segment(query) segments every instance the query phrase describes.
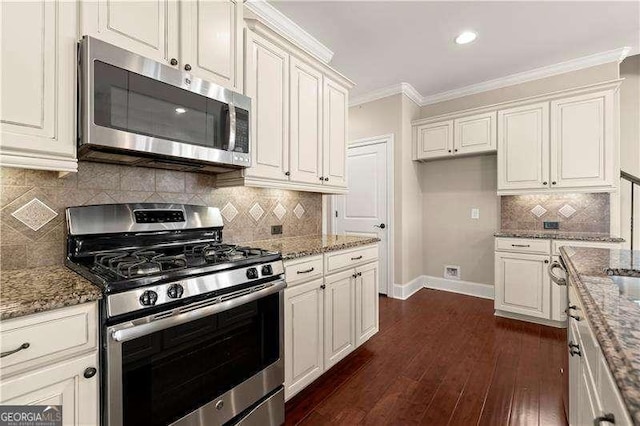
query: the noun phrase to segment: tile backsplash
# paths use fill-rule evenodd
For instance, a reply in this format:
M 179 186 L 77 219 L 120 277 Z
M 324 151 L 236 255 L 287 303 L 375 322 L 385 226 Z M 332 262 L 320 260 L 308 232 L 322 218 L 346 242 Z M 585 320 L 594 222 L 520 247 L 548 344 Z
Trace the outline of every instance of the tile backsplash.
M 543 221 L 555 221 L 559 222 L 560 231 L 610 233 L 610 195 L 606 193 L 592 193 L 590 194 L 563 194 L 539 195 L 501 196 L 501 229 L 506 230 L 530 230 L 534 231 L 543 230 Z
M 65 255 L 65 238 L 64 209 L 70 206 L 117 203 L 150 202 L 171 202 L 213 206 L 221 209 L 225 226 L 223 233 L 225 241 L 237 243 L 275 237 L 270 234 L 271 225 L 282 225 L 284 237 L 318 234 L 322 231 L 322 203 L 321 194 L 281 190 L 240 187 L 215 189 L 213 176 L 193 173 L 95 163 L 79 162 L 79 172 L 59 178 L 57 172 L 1 168 L 0 187 L 0 270 L 5 270 L 61 264 Z

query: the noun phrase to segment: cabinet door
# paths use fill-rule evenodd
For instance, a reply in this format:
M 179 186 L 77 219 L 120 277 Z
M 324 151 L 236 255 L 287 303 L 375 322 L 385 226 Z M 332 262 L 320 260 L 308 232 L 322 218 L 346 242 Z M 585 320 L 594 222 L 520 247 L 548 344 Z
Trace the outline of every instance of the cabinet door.
M 98 425 L 98 381 L 99 373 L 88 379 L 83 376 L 85 369 L 90 367 L 97 368 L 98 364 L 97 353 L 82 356 L 69 361 L 45 367 L 28 373 L 3 380 L 0 385 L 1 405 L 62 405 L 63 425 Z
M 359 346 L 365 342 L 372 336 L 378 332 L 379 305 L 378 304 L 378 291 L 379 271 L 378 262 L 357 268 L 357 273 L 360 274 L 355 283 L 356 321 L 356 346 Z
M 322 288 L 323 280 L 320 279 L 285 289 L 285 398 L 290 398 L 316 379 L 324 370 L 323 365 L 323 338 L 324 297 Z
M 548 187 L 549 177 L 549 105 L 547 102 L 498 111 L 498 190 L 544 189 Z
M 547 271 L 549 256 L 543 255 L 532 255 L 496 252 L 496 265 L 495 269 L 496 283 L 495 308 L 499 310 L 546 319 L 551 319 L 550 310 L 550 281 Z
M 416 131 L 416 159 L 427 159 L 451 156 L 453 148 L 453 136 L 454 132 L 453 125 L 453 120 L 448 121 L 417 126 Z
M 0 127 L 2 143 L 0 150 L 0 164 L 20 167 L 72 171 L 77 171 L 75 130 L 76 96 L 77 6 L 75 2 L 58 1 L 21 2 L 0 2 L 1 25 L 0 29 L 2 38 L 0 72 L 1 79 L 0 96 Z
M 169 65 L 171 59 L 178 57 L 178 47 L 179 29 L 177 0 L 166 0 L 148 1 L 140 0 L 132 1 L 82 0 L 81 4 L 82 34 L 87 34 L 130 51 Z
M 325 185 L 340 187 L 346 187 L 346 160 L 347 138 L 348 90 L 335 82 L 325 77 L 323 99 L 324 106 L 323 110 L 323 135 L 324 139 L 323 148 L 323 176 Z
M 246 171 L 247 175 L 278 180 L 288 180 L 289 160 L 289 140 L 288 136 L 289 126 L 288 118 L 289 108 L 289 98 L 288 94 L 289 80 L 289 57 L 286 52 L 268 41 L 247 30 L 245 82 L 246 94 L 252 98 L 251 139 L 251 145 L 252 167 Z
M 551 102 L 551 186 L 559 188 L 592 187 L 612 186 L 614 181 L 615 152 L 614 137 L 614 95 L 611 91 L 563 99 Z
M 293 57 L 292 56 L 290 71 L 290 163 L 291 181 L 319 184 L 323 172 L 322 167 L 322 113 L 323 77 L 321 73 L 310 66 Z
M 496 150 L 497 136 L 496 111 L 462 118 L 454 120 L 454 154 L 463 154 L 491 152 Z
M 324 347 L 325 355 L 325 369 L 328 369 L 334 365 L 355 349 L 355 284 L 354 271 L 352 270 L 325 277 L 325 312 L 324 319 L 325 341 Z
M 180 44 L 181 48 L 181 68 L 190 67 L 192 73 L 201 78 L 223 86 L 235 91 L 242 92 L 242 23 L 243 9 L 241 1 L 233 0 L 192 0 L 180 2 L 181 18 Z

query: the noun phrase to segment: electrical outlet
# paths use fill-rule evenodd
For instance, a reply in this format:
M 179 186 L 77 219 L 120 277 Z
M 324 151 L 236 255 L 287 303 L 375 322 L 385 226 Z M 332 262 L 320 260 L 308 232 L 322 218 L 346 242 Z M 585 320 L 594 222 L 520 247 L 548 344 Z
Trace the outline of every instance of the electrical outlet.
M 545 229 L 554 230 L 558 230 L 559 228 L 559 222 L 555 221 L 544 221 L 543 224 L 543 228 Z
M 472 208 L 471 211 L 471 218 L 474 219 L 479 219 L 479 215 L 480 213 L 479 208 Z
M 278 235 L 282 234 L 283 230 L 282 229 L 282 225 L 275 225 L 271 226 L 271 235 Z

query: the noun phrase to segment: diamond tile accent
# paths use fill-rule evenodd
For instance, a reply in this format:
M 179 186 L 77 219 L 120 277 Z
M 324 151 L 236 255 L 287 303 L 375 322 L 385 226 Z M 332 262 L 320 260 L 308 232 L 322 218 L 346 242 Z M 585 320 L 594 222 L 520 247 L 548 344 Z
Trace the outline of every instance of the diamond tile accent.
M 559 213 L 566 218 L 570 217 L 578 211 L 570 205 L 566 204 L 564 206 L 559 209 Z
M 257 222 L 261 218 L 264 213 L 264 211 L 260 204 L 256 202 L 251 208 L 250 207 L 249 213 L 253 219 Z
M 547 212 L 547 209 L 538 204 L 533 208 L 530 210 L 536 217 L 540 217 L 543 215 Z
M 58 214 L 48 206 L 37 198 L 35 198 L 30 201 L 12 213 L 11 215 L 34 231 L 38 230 L 55 218 Z
M 230 202 L 229 202 L 222 208 L 221 213 L 225 219 L 229 222 L 232 222 L 233 220 L 238 214 L 239 213 L 235 206 Z
M 301 204 L 299 203 L 298 203 L 293 210 L 293 212 L 298 219 L 299 219 L 304 215 L 305 211 L 305 210 Z
M 285 207 L 280 203 L 278 203 L 274 209 L 273 211 L 274 215 L 279 219 L 277 220 L 282 220 L 287 211 Z

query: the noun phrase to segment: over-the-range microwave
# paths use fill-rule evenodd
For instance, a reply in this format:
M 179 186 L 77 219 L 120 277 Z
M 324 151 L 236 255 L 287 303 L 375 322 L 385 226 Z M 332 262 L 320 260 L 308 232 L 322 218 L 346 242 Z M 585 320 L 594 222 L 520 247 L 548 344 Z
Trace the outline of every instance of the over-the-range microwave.
M 78 159 L 85 160 L 191 171 L 220 172 L 251 166 L 250 151 L 249 125 L 251 102 L 250 98 L 182 71 L 85 35 L 79 43 Z

